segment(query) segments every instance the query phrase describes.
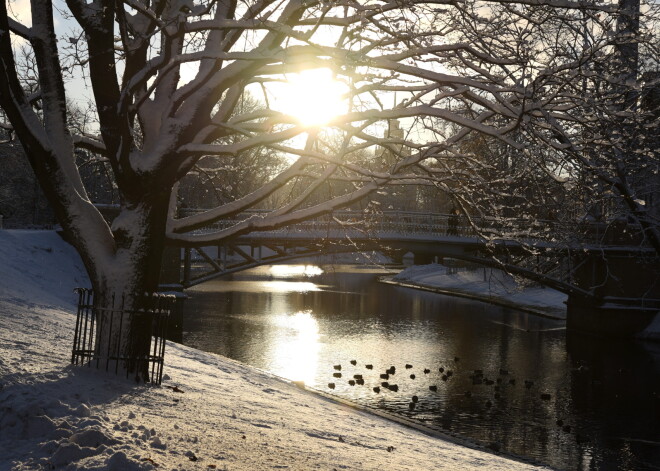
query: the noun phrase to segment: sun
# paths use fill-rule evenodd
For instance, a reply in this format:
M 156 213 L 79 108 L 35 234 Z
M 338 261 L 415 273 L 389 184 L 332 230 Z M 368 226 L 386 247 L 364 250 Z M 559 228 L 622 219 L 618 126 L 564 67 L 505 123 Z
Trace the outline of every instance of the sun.
M 287 80 L 276 98 L 278 107 L 280 111 L 292 116 L 305 126 L 323 126 L 334 118 L 347 112 L 347 101 L 344 96 L 349 89 L 346 85 L 334 79 L 332 71 L 327 68 L 305 70 L 294 74 L 287 74 Z

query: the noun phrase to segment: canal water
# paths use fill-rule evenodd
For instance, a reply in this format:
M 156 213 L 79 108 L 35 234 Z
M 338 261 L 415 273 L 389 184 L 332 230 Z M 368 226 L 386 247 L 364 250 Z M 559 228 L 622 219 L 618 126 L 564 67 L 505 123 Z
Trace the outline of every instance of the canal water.
M 496 451 L 522 456 L 559 469 L 578 470 L 660 470 L 660 346 L 652 343 L 626 342 L 611 343 L 587 336 L 567 335 L 563 322 L 479 302 L 377 283 L 377 278 L 385 273 L 380 269 L 335 265 L 319 266 L 292 265 L 262 267 L 206 283 L 189 290 L 183 329 L 183 344 L 220 354 L 370 407 L 381 409 L 439 430 L 471 440 Z M 396 369 L 387 379 L 381 378 L 391 366 Z

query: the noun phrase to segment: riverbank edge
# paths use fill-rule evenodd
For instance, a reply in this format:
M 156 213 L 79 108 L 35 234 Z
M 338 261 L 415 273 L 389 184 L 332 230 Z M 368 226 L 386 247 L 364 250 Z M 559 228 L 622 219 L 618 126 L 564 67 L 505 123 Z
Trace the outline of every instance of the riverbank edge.
M 367 406 L 326 392 L 309 386 L 300 381 L 291 380 L 268 371 L 221 355 L 201 350 L 194 349 L 206 354 L 216 355 L 226 361 L 248 368 L 295 387 L 301 390 L 339 406 L 347 407 L 353 410 L 372 415 L 389 421 L 424 434 L 430 437 L 441 440 L 467 448 L 494 455 L 524 464 L 540 467 L 550 470 L 558 470 L 549 465 L 524 456 L 497 450 L 486 444 L 458 435 L 428 427 L 411 419 Z
M 378 281 L 385 284 L 431 292 L 450 296 L 461 297 L 491 304 L 514 309 L 538 316 L 554 320 L 566 321 L 565 312 L 561 315 L 556 308 L 526 305 L 522 305 L 518 303 L 499 296 L 492 295 L 486 296 L 472 292 L 455 289 L 443 288 L 435 286 L 427 285 L 420 283 L 394 281 L 392 275 L 378 277 Z

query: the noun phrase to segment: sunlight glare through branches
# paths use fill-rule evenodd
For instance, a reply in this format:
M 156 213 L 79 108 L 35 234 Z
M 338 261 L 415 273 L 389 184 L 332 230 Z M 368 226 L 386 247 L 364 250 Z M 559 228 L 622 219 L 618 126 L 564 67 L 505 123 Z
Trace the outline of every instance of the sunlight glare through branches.
M 297 119 L 302 124 L 308 126 L 321 126 L 326 124 L 334 118 L 347 112 L 347 101 L 343 95 L 349 90 L 344 84 L 334 79 L 331 69 L 326 68 L 305 70 L 299 73 L 287 75 L 287 81 L 282 87 L 278 89 L 275 98 L 279 111 L 290 115 Z

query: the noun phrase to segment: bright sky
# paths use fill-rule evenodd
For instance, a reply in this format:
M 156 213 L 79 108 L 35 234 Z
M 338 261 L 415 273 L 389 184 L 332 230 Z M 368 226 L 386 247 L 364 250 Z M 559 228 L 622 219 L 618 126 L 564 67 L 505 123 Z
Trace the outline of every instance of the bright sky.
M 331 70 L 326 68 L 306 70 L 299 73 L 287 74 L 285 83 L 271 83 L 268 88 L 273 100 L 272 106 L 275 110 L 292 115 L 303 125 L 314 126 L 324 125 L 336 116 L 346 113 L 348 109 L 348 101 L 344 96 L 348 91 L 348 86 L 334 79 Z
M 15 19 L 20 22 L 26 26 L 31 26 L 31 17 L 30 4 L 29 0 L 14 0 L 9 2 L 8 6 L 9 14 Z

